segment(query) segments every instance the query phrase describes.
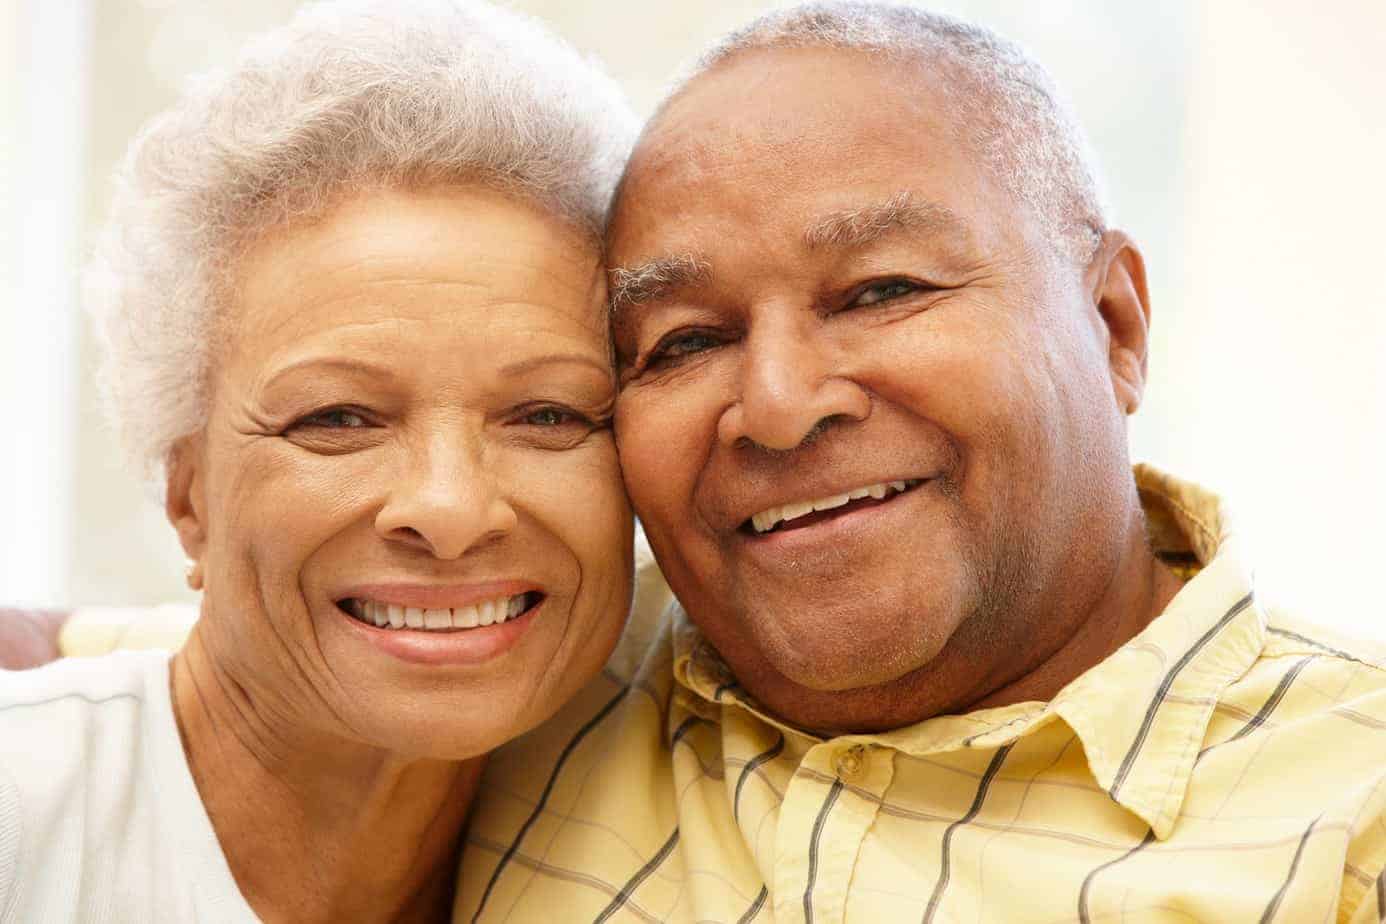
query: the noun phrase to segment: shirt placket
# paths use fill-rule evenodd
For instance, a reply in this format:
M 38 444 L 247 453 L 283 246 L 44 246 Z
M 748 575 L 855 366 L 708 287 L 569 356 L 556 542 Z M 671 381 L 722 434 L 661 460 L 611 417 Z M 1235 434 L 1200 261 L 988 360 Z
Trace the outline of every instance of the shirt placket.
M 774 907 L 776 922 L 808 922 L 812 924 L 840 924 L 844 921 L 847 895 L 862 846 L 893 778 L 894 762 L 892 750 L 861 742 L 838 740 L 815 745 L 805 755 L 787 789 L 781 809 L 776 844 Z

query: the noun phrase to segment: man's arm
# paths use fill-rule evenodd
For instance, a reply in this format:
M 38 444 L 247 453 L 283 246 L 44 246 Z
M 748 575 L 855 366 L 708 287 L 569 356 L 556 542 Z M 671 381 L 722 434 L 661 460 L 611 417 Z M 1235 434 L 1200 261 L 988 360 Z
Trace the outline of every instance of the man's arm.
M 60 630 L 68 614 L 60 611 L 44 611 L 0 609 L 0 669 L 15 670 L 37 667 L 60 657 L 58 640 Z

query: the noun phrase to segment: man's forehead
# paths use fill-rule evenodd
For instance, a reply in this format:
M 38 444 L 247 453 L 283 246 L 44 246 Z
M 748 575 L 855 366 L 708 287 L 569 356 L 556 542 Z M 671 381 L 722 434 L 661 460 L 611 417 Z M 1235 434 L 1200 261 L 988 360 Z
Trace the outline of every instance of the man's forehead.
M 956 109 L 937 76 L 919 63 L 876 57 L 860 50 L 829 47 L 777 47 L 756 49 L 734 55 L 692 78 L 658 110 L 646 127 L 630 159 L 626 187 L 652 179 L 705 175 L 710 168 L 745 157 L 765 165 L 815 154 L 833 158 L 846 155 L 841 145 L 857 136 L 866 144 L 875 136 L 921 135 L 941 132 L 956 134 L 948 128 Z
M 614 205 L 612 244 L 633 224 L 648 233 L 649 215 L 662 222 L 680 193 L 738 199 L 750 188 L 793 190 L 803 187 L 805 174 L 816 176 L 829 172 L 840 180 L 853 171 L 869 182 L 887 164 L 892 174 L 884 179 L 902 187 L 911 184 L 911 174 L 957 160 L 960 132 L 953 105 L 931 77 L 898 62 L 876 60 L 857 51 L 829 48 L 778 48 L 757 50 L 722 63 L 693 79 L 655 115 L 635 148 Z M 951 171 L 975 169 L 974 157 L 948 164 Z

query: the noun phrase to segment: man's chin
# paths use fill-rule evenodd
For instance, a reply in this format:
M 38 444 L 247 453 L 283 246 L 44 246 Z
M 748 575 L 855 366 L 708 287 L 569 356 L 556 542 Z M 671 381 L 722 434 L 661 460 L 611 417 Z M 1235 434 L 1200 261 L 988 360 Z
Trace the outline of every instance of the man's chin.
M 805 690 L 825 694 L 876 689 L 887 686 L 927 666 L 944 648 L 952 632 L 920 631 L 920 624 L 892 628 L 882 624 L 875 624 L 856 631 L 831 631 L 812 633 L 793 627 L 765 627 L 753 632 L 757 646 L 765 659 L 783 679 Z

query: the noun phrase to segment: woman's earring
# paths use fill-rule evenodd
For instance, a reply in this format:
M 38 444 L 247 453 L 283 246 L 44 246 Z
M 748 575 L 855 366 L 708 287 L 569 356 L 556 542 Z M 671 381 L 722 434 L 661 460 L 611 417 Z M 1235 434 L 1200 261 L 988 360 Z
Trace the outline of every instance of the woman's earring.
M 195 591 L 199 591 L 203 589 L 203 578 L 200 563 L 190 558 L 185 560 L 185 579 L 189 588 Z

